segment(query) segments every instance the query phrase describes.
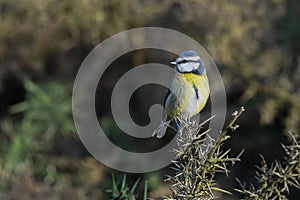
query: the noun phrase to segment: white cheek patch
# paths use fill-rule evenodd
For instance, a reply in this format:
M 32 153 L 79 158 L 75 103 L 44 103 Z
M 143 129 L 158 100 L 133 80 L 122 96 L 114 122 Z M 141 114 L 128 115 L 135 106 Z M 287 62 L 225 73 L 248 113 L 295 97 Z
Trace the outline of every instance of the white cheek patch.
M 183 73 L 186 72 L 190 72 L 194 71 L 199 67 L 199 63 L 189 62 L 191 63 L 187 63 L 179 64 L 177 65 L 177 69 L 178 71 Z

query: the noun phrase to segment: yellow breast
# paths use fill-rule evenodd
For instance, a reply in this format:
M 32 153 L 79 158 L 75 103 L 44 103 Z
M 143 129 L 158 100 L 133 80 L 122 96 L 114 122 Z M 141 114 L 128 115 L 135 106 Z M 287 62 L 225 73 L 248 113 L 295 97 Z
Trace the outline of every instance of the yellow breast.
M 169 118 L 180 117 L 187 119 L 192 117 L 198 114 L 202 110 L 206 103 L 209 96 L 209 86 L 208 79 L 206 75 L 199 75 L 191 73 L 179 73 L 177 72 L 174 77 L 171 83 L 170 88 L 171 92 L 169 96 L 167 97 L 165 107 Z

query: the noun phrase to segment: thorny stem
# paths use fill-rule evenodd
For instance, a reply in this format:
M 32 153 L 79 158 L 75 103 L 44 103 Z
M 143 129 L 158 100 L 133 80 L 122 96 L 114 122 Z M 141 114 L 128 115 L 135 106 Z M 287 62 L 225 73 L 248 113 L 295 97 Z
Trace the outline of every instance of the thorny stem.
M 241 107 L 239 111 L 235 111 L 232 115 L 233 115 L 233 118 L 229 123 L 224 130 L 223 129 L 219 138 L 215 144 L 213 148 L 208 155 L 208 159 L 212 157 L 215 153 L 219 147 L 222 142 L 228 139 L 229 139 L 230 136 L 226 137 L 227 132 L 230 130 L 235 130 L 238 126 L 239 125 L 234 126 L 237 120 L 240 116 L 245 110 L 244 107 Z
M 222 172 L 229 173 L 225 166 L 229 163 L 233 164 L 237 161 L 239 161 L 240 154 L 235 158 L 230 158 L 228 154 L 230 150 L 223 152 L 219 149 L 223 142 L 230 138 L 227 134 L 229 129 L 234 130 L 239 126 L 235 124 L 241 114 L 245 111 L 243 107 L 240 110 L 233 113 L 233 118 L 221 133 L 219 138 L 208 153 L 208 155 L 203 157 L 202 145 L 205 140 L 200 138 L 205 135 L 210 131 L 208 130 L 199 135 L 199 131 L 204 123 L 200 126 L 193 123 L 185 123 L 179 133 L 178 144 L 178 149 L 174 149 L 174 152 L 178 155 L 179 159 L 173 162 L 175 166 L 171 168 L 175 171 L 175 176 L 168 176 L 167 180 L 171 181 L 173 185 L 171 189 L 172 193 L 172 199 L 182 200 L 189 199 L 210 199 L 215 198 L 213 192 L 214 191 L 218 191 L 230 194 L 232 193 L 216 187 L 215 176 L 215 172 Z M 211 118 L 205 122 L 205 123 L 211 120 Z
M 286 194 L 290 193 L 289 192 L 289 187 L 294 187 L 300 189 L 300 185 L 299 181 L 300 175 L 300 148 L 299 143 L 292 132 L 290 134 L 293 140 L 293 144 L 286 146 L 282 145 L 286 155 L 283 161 L 281 162 L 276 161 L 269 167 L 266 162 L 262 155 L 261 157 L 262 161 L 261 167 L 257 167 L 256 176 L 259 184 L 255 188 L 252 183 L 249 189 L 246 188 L 246 184 L 244 182 L 243 184 L 237 179 L 240 185 L 241 189 L 234 189 L 238 192 L 242 194 L 244 199 L 250 200 L 271 199 L 287 199 Z

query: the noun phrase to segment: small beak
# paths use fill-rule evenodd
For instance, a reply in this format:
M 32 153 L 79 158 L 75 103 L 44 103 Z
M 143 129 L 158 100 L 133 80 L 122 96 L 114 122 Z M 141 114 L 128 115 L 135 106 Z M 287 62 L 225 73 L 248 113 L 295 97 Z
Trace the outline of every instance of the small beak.
M 170 62 L 171 65 L 176 65 L 177 64 L 175 60 L 174 62 Z

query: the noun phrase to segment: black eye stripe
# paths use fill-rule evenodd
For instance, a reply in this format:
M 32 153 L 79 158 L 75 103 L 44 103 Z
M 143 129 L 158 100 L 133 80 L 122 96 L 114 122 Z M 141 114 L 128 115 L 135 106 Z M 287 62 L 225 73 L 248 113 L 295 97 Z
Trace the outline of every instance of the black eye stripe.
M 199 63 L 199 60 L 195 61 L 190 61 L 192 60 L 188 61 L 190 60 L 184 60 L 186 59 L 182 60 L 176 63 L 178 64 L 189 63 L 187 62 L 194 63 Z
M 183 59 L 185 60 L 182 60 L 176 63 L 179 64 L 188 63 L 190 61 Z

